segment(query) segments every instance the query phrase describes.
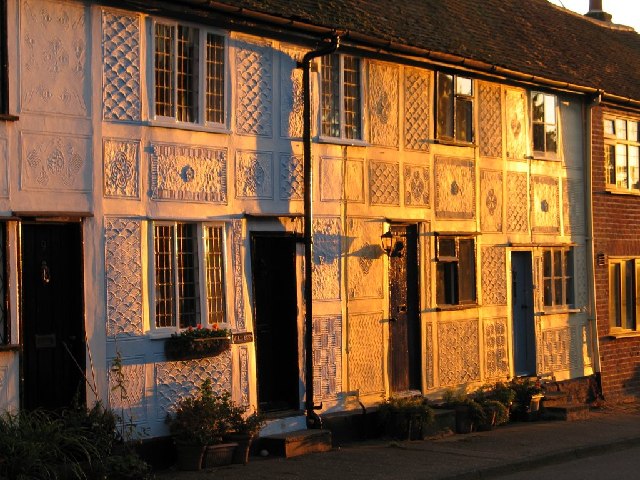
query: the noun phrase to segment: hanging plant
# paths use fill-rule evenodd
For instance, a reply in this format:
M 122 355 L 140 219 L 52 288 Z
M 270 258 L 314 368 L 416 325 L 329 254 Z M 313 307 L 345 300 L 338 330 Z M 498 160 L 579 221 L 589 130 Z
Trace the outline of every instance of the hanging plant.
M 196 328 L 190 327 L 178 333 L 174 333 L 165 342 L 165 355 L 168 360 L 185 360 L 216 356 L 230 348 L 231 342 L 231 332 L 227 329 L 219 329 L 216 323 L 210 328 L 205 328 L 198 324 Z

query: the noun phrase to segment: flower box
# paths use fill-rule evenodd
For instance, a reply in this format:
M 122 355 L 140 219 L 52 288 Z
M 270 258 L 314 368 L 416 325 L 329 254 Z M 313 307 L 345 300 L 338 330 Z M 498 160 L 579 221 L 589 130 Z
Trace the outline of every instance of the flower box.
M 230 348 L 231 342 L 230 336 L 215 336 L 199 338 L 195 338 L 184 335 L 173 335 L 165 341 L 165 353 L 167 360 L 188 360 L 216 356 Z

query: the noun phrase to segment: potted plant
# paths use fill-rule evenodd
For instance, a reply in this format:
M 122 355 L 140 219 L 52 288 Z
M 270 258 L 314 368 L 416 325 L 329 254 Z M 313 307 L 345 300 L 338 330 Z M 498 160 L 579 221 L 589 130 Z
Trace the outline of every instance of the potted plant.
M 486 414 L 481 404 L 471 396 L 467 394 L 465 388 L 456 392 L 451 389 L 447 389 L 444 394 L 443 398 L 445 408 L 455 409 L 456 417 L 456 433 L 470 433 L 480 424 L 486 422 Z
M 483 409 L 485 413 L 485 420 L 477 425 L 478 430 L 488 430 L 494 427 L 508 422 L 509 418 L 509 410 L 515 397 L 515 391 L 506 384 L 502 382 L 484 385 L 471 394 L 473 398 Z
M 515 398 L 512 413 L 515 420 L 536 420 L 539 410 L 540 401 L 543 397 L 542 393 L 542 389 L 538 381 L 533 381 L 529 378 L 519 378 L 515 377 L 510 383 L 510 388 L 514 390 L 515 394 Z
M 379 417 L 388 435 L 394 438 L 404 440 L 409 440 L 424 439 L 428 431 L 428 426 L 434 422 L 435 415 L 432 408 L 425 397 L 419 396 L 412 397 L 392 397 L 381 404 L 378 410 Z
M 230 432 L 226 436 L 227 439 L 238 444 L 233 456 L 232 463 L 243 464 L 248 463 L 249 451 L 252 443 L 260 430 L 264 425 L 265 421 L 263 416 L 256 411 L 248 415 L 246 413 L 249 407 L 234 405 L 230 423 Z
M 231 344 L 231 332 L 227 329 L 220 329 L 216 323 L 210 328 L 203 327 L 199 323 L 196 328 L 190 327 L 172 335 L 165 342 L 165 355 L 168 360 L 185 360 L 215 356 L 229 349 Z
M 232 403 L 229 392 L 214 394 L 211 381 L 207 379 L 202 384 L 195 394 L 181 399 L 178 403 L 173 416 L 168 416 L 167 420 L 172 437 L 176 446 L 179 468 L 186 470 L 200 470 L 203 465 L 207 467 L 214 463 L 230 463 L 236 444 L 227 444 L 222 448 L 208 448 L 222 444 L 224 435 L 229 431 L 230 419 L 232 415 Z

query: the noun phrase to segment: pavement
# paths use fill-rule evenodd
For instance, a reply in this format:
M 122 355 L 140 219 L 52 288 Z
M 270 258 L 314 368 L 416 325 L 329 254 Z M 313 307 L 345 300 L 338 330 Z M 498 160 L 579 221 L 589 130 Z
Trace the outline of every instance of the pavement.
M 247 465 L 232 465 L 194 472 L 167 470 L 155 473 L 157 480 L 194 480 L 215 479 L 220 480 L 295 479 L 316 480 L 362 479 L 371 480 L 383 479 L 422 480 L 437 479 L 458 480 L 495 478 L 516 472 L 640 446 L 640 403 L 605 406 L 591 411 L 588 420 L 516 422 L 485 432 L 451 435 L 419 441 L 398 442 L 381 439 L 342 445 L 327 452 L 310 454 L 292 458 L 252 457 Z

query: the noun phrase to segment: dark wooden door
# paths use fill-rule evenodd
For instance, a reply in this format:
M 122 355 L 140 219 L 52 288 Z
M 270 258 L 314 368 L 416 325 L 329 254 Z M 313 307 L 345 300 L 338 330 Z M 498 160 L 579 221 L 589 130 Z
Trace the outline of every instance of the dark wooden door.
M 255 307 L 255 338 L 257 354 L 257 377 L 259 409 L 263 412 L 296 409 L 300 408 L 299 389 L 297 307 L 296 272 L 296 245 L 294 237 L 274 234 L 252 234 L 252 261 Z
M 75 400 L 85 403 L 85 345 L 83 313 L 83 282 L 81 223 L 57 224 L 37 224 L 22 225 L 22 261 L 21 282 L 24 361 L 23 365 L 24 381 L 24 406 L 28 409 L 39 408 L 55 409 L 71 405 Z
M 515 373 L 519 376 L 536 375 L 536 358 L 533 285 L 532 264 L 532 257 L 531 252 L 511 252 L 512 272 L 512 306 L 513 328 L 514 362 Z
M 390 350 L 390 381 L 392 393 L 421 388 L 420 362 L 420 329 L 419 306 L 418 246 L 417 225 L 391 225 L 391 231 L 394 235 L 395 242 L 402 242 L 402 249 L 395 247 L 389 259 Z

